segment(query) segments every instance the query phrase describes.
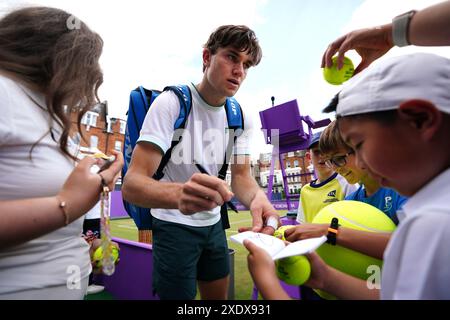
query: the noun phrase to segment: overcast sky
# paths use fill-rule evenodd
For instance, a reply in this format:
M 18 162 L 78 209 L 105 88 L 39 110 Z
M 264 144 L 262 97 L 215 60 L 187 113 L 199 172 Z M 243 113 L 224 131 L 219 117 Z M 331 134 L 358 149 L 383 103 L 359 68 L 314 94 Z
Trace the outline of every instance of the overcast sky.
M 166 85 L 191 82 L 199 83 L 202 77 L 202 63 L 201 58 L 202 46 L 215 28 L 223 24 L 246 24 L 255 31 L 263 50 L 263 58 L 259 66 L 250 69 L 247 77 L 236 97 L 247 114 L 251 114 L 255 129 L 261 127 L 258 112 L 271 106 L 270 96 L 275 96 L 275 105 L 297 98 L 301 115 L 310 115 L 315 121 L 329 116 L 320 113 L 323 108 L 341 87 L 328 84 L 323 80 L 320 65 L 322 54 L 330 42 L 343 34 L 356 28 L 367 27 L 390 22 L 393 16 L 412 9 L 419 9 L 441 1 L 429 0 L 231 0 L 224 1 L 212 0 L 173 0 L 169 1 L 139 0 L 116 1 L 92 0 L 68 0 L 64 1 L 50 0 L 22 1 L 2 0 L 0 10 L 4 12 L 25 4 L 36 4 L 57 7 L 74 14 L 102 36 L 105 44 L 100 62 L 104 73 L 104 83 L 100 89 L 100 99 L 108 101 L 109 116 L 125 119 L 131 90 L 139 85 L 149 88 L 161 89 Z M 450 57 L 449 48 L 411 48 L 391 49 L 390 55 L 403 54 L 412 51 L 430 51 Z M 262 133 L 256 132 L 254 140 L 252 155 L 256 157 L 260 151 L 271 151 L 265 144 Z M 353 52 L 347 54 L 357 64 L 360 58 Z

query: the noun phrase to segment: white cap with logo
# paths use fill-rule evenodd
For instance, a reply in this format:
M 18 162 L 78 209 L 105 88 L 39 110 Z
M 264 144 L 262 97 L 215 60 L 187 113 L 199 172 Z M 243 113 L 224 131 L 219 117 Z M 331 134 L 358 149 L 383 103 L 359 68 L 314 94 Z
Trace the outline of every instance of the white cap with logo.
M 425 100 L 433 103 L 441 112 L 450 113 L 450 60 L 444 57 L 427 53 L 415 53 L 390 58 L 375 64 L 355 76 L 345 83 L 342 90 L 338 95 L 336 111 L 337 116 L 344 116 L 396 109 L 404 101 L 415 99 Z

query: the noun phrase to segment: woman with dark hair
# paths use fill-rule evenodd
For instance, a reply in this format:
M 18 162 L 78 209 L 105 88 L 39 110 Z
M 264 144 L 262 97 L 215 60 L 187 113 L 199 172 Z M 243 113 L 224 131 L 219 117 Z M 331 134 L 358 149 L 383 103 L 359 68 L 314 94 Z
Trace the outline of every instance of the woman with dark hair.
M 83 222 L 83 216 L 99 199 L 102 185 L 107 184 L 111 190 L 124 162 L 120 153 L 115 153 L 116 159 L 111 166 L 100 174 L 91 174 L 91 167 L 100 161 L 87 156 L 74 169 L 76 162 L 75 152 L 69 143 L 70 111 L 78 112 L 78 130 L 83 114 L 99 101 L 97 91 L 102 82 L 102 73 L 98 61 L 102 50 L 103 42 L 99 35 L 89 29 L 85 24 L 68 13 L 58 9 L 43 7 L 29 7 L 11 12 L 0 20 L 0 170 L 2 174 L 0 185 L 0 299 L 82 299 L 85 293 L 91 268 L 89 256 L 89 247 L 80 236 Z

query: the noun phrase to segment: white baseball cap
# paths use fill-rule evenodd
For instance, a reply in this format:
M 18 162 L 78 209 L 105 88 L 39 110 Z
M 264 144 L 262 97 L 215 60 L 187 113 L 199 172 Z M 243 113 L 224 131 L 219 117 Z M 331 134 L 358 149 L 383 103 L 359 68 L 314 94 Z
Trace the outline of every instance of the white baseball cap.
M 324 111 L 331 111 L 335 105 L 336 116 L 345 116 L 396 109 L 403 101 L 415 99 L 425 100 L 433 103 L 441 112 L 450 113 L 450 60 L 444 57 L 427 53 L 415 53 L 390 58 L 373 65 L 355 76 L 345 83 L 342 90 L 332 101 L 333 106 L 328 106 Z

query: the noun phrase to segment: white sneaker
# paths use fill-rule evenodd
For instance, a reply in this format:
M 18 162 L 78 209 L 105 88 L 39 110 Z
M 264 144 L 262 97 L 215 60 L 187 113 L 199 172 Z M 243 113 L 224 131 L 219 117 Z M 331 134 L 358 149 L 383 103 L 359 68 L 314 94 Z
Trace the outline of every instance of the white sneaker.
M 87 289 L 87 293 L 88 295 L 91 294 L 95 294 L 103 291 L 104 290 L 104 286 L 92 284 L 93 285 L 89 285 Z

